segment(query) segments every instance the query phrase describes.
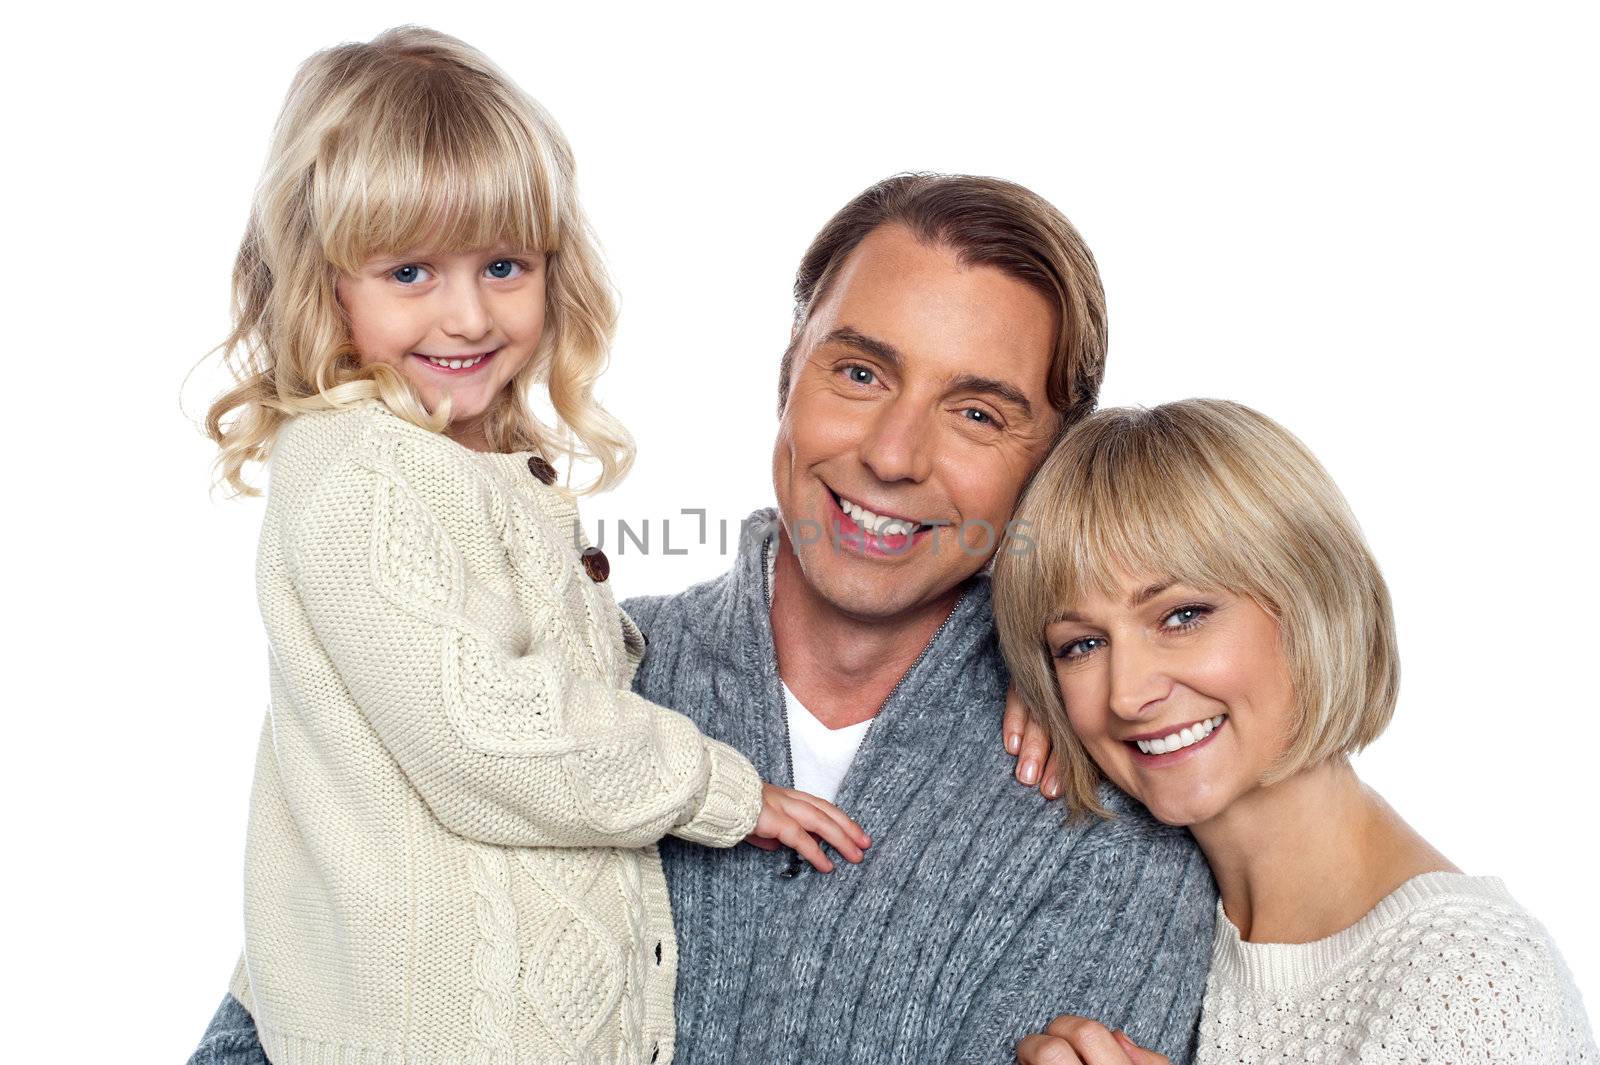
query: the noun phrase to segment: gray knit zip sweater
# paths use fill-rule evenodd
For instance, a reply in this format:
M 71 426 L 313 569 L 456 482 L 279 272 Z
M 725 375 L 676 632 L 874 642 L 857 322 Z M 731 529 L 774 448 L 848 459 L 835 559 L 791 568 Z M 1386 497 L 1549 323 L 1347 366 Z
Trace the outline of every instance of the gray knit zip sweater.
M 862 865 L 839 862 L 831 875 L 795 867 L 787 851 L 716 850 L 662 841 L 678 942 L 676 1065 L 819 1063 L 1012 1063 L 1016 1041 L 1062 1012 L 1093 1016 L 1181 1064 L 1189 1061 L 1212 949 L 1216 895 L 1206 862 L 1186 832 L 1158 824 L 1135 803 L 1108 786 L 1101 797 L 1119 817 L 1064 825 L 1064 807 L 1015 782 L 999 737 L 1006 679 L 990 611 L 988 582 L 980 576 L 874 721 L 842 785 L 838 801 L 875 839 Z M 676 595 L 633 599 L 623 605 L 648 635 L 649 649 L 633 683 L 638 694 L 689 715 L 706 734 L 743 751 L 769 783 L 791 782 L 786 719 L 763 584 L 762 546 L 777 531 L 774 511 L 764 509 L 749 519 L 730 573 Z

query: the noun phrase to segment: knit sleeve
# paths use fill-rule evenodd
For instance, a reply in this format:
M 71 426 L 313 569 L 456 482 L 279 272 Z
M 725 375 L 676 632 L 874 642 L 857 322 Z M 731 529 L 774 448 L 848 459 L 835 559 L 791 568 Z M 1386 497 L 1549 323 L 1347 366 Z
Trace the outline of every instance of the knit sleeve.
M 286 520 L 285 553 L 290 581 L 302 603 L 317 653 L 324 654 L 359 712 L 440 823 L 462 836 L 504 846 L 644 846 L 669 833 L 708 845 L 731 846 L 750 832 L 760 809 L 761 783 L 749 761 L 731 748 L 703 736 L 685 716 L 650 703 L 592 671 L 574 670 L 561 642 L 593 639 L 554 589 L 580 571 L 543 573 L 553 587 L 532 589 L 530 598 L 552 606 L 511 640 L 502 623 L 512 608 L 504 591 L 481 577 L 487 563 L 506 550 L 478 473 L 468 463 L 406 441 L 358 448 L 324 470 L 313 492 Z
M 1065 867 L 1050 904 L 1034 910 L 1015 934 L 1003 968 L 989 974 L 982 993 L 965 1012 L 958 1041 L 949 1061 L 1014 1065 L 1016 1043 L 1062 1014 L 1085 1016 L 1125 1032 L 1140 1045 L 1166 1055 L 1174 1065 L 1190 1065 L 1211 955 L 1216 895 L 1207 866 L 1185 831 L 1129 832 L 1114 824 L 1108 834 L 1088 833 L 1079 858 Z

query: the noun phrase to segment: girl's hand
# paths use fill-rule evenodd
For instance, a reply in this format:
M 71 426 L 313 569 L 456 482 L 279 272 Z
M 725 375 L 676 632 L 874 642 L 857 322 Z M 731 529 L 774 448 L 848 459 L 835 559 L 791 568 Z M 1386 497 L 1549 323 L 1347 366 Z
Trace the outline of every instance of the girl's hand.
M 1031 787 L 1039 784 L 1042 794 L 1051 799 L 1060 797 L 1060 787 L 1057 777 L 1057 762 L 1051 743 L 1047 727 L 1035 717 L 1013 687 L 1008 688 L 1003 723 L 1003 735 L 1006 751 L 1018 757 L 1016 777 L 1023 784 Z
M 1097 1022 L 1081 1017 L 1062 1014 L 1049 1024 L 1045 1034 L 1027 1036 L 1017 1046 L 1018 1065 L 1170 1065 L 1169 1059 L 1155 1052 L 1141 1048 L 1121 1031 L 1112 1031 Z
M 857 824 L 834 805 L 814 795 L 763 783 L 763 806 L 754 830 L 746 841 L 764 850 L 776 850 L 780 844 L 792 848 L 820 872 L 832 872 L 833 865 L 816 841 L 819 837 L 852 863 L 859 863 L 872 840 Z

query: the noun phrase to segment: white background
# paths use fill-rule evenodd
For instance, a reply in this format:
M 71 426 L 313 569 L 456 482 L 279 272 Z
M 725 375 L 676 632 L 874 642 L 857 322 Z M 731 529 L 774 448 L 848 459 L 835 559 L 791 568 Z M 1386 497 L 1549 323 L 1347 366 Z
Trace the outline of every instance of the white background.
M 654 520 L 654 555 L 611 552 L 618 594 L 674 590 L 725 568 L 713 542 L 679 558 L 659 553 L 660 519 L 692 506 L 731 523 L 768 500 L 776 364 L 788 333 L 790 276 L 809 237 L 856 190 L 902 168 L 978 172 L 1020 180 L 1064 208 L 1098 254 L 1109 296 L 1112 335 L 1105 403 L 1152 403 L 1201 393 L 1248 402 L 1306 439 L 1348 494 L 1393 587 L 1406 670 L 1394 727 L 1360 763 L 1364 775 L 1465 871 L 1496 874 L 1553 931 L 1593 1009 L 1600 1000 L 1600 936 L 1593 910 L 1596 684 L 1593 396 L 1597 382 L 1596 32 L 1576 6 L 1049 5 L 627 7 L 386 3 L 61 11 L 7 31 L 5 351 L 6 819 L 6 1059 L 182 1060 L 223 991 L 239 944 L 240 866 L 254 744 L 266 704 L 266 656 L 250 578 L 261 504 L 208 497 L 210 447 L 192 424 L 222 382 L 209 365 L 179 395 L 185 372 L 227 331 L 228 272 L 272 121 L 297 63 L 315 49 L 416 20 L 480 45 L 557 115 L 577 149 L 585 198 L 623 294 L 624 321 L 603 395 L 639 439 L 642 458 L 623 488 L 586 504 L 587 523 Z

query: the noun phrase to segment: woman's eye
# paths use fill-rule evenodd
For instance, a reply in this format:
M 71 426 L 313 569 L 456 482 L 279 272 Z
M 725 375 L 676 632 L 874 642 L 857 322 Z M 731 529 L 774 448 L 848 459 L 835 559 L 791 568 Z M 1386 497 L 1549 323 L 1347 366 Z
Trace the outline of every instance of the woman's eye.
M 1105 639 L 1097 637 L 1086 637 L 1063 644 L 1057 652 L 1057 657 L 1062 659 L 1069 660 L 1081 658 L 1104 645 Z
M 962 412 L 966 419 L 977 425 L 996 426 L 997 422 L 988 412 L 977 408 L 965 408 Z
M 496 279 L 506 279 L 518 275 L 522 269 L 522 264 L 514 260 L 508 259 L 499 259 L 489 264 L 485 272 L 490 276 Z
M 1194 625 L 1211 611 L 1208 607 L 1193 605 L 1178 608 L 1169 613 L 1163 620 L 1163 628 L 1171 630 L 1185 629 Z
M 416 284 L 426 273 L 425 269 L 415 264 L 407 264 L 393 270 L 390 277 L 404 285 Z
M 872 384 L 876 379 L 875 374 L 869 369 L 863 366 L 853 365 L 845 368 L 845 372 L 851 381 L 858 384 Z

